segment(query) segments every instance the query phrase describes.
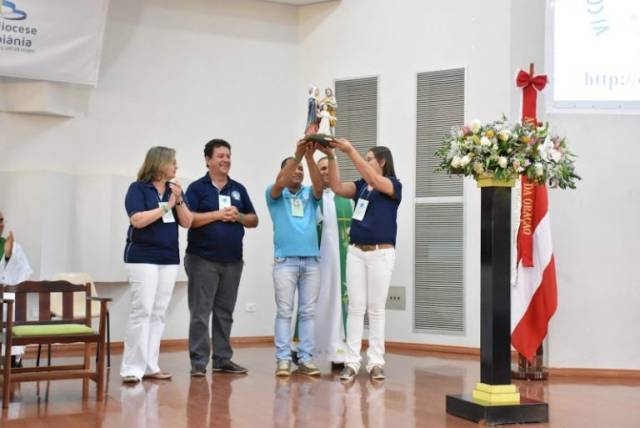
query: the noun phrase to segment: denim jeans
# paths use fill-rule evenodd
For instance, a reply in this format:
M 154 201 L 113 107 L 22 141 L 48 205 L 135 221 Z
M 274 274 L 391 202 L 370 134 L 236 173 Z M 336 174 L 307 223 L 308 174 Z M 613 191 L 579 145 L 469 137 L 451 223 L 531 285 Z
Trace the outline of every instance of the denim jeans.
M 277 310 L 275 322 L 275 343 L 277 360 L 291 360 L 291 331 L 295 292 L 298 291 L 298 311 L 297 315 L 299 339 L 298 352 L 298 360 L 303 363 L 311 362 L 314 345 L 314 324 L 315 306 L 317 300 L 320 280 L 319 259 L 315 257 L 287 257 L 283 258 L 277 257 L 274 262 L 273 277 Z

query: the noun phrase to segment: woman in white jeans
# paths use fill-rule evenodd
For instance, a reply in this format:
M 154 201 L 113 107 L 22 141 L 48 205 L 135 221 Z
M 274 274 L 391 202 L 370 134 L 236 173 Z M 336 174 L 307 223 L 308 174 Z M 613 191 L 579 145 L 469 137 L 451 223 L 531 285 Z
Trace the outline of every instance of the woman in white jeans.
M 130 185 L 125 200 L 125 207 L 130 220 L 124 256 L 128 278 L 131 288 L 131 308 L 128 319 L 124 345 L 124 351 L 120 373 L 125 383 L 138 383 L 142 378 L 163 379 L 171 379 L 171 374 L 161 371 L 158 364 L 160 341 L 164 329 L 165 315 L 175 283 L 179 264 L 178 225 L 187 228 L 191 225 L 192 215 L 185 202 L 182 190 L 178 183 L 169 181 L 175 179 L 177 168 L 174 149 L 163 147 L 152 147 L 147 153 L 143 164 L 138 173 L 137 180 Z
M 366 369 L 373 380 L 384 380 L 385 322 L 385 305 L 395 260 L 395 247 L 397 231 L 397 212 L 401 199 L 402 187 L 395 175 L 392 154 L 388 148 L 380 146 L 371 148 L 364 159 L 358 153 L 347 139 L 338 139 L 330 143 L 331 148 L 319 148 L 329 158 L 329 179 L 332 190 L 337 194 L 355 200 L 355 206 L 350 229 L 350 244 L 347 256 L 347 286 L 349 298 L 347 329 L 347 356 L 345 360 L 345 367 L 341 373 L 341 380 L 351 381 L 359 371 L 362 359 L 360 354 L 365 312 L 368 312 L 369 326 L 369 347 L 367 353 Z M 349 157 L 353 164 L 362 175 L 362 179 L 352 182 L 341 182 L 333 147 L 339 150 Z

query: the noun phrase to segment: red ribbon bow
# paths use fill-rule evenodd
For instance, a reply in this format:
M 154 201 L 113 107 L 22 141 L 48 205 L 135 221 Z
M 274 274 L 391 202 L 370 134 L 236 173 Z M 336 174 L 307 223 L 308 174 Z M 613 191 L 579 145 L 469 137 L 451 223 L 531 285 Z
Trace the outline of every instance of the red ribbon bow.
M 518 261 L 522 260 L 522 265 L 526 267 L 533 267 L 533 231 L 535 227 L 534 223 L 536 206 L 536 196 L 538 185 L 528 179 L 526 175 L 522 175 L 521 179 L 522 187 L 522 196 L 521 221 L 517 239 L 518 243 Z M 532 122 L 537 125 L 537 91 L 543 90 L 547 83 L 547 75 L 541 75 L 535 76 L 520 69 L 517 76 L 516 81 L 517 86 L 523 88 L 522 113 L 522 123 Z
M 547 82 L 547 75 L 542 75 L 532 76 L 524 70 L 520 70 L 517 76 L 516 82 L 518 87 L 522 87 L 525 88 L 529 86 L 533 86 L 536 90 L 541 91 L 546 86 Z
M 517 86 L 523 88 L 522 120 L 524 122 L 532 121 L 537 124 L 536 114 L 537 106 L 537 91 L 541 91 L 547 85 L 547 75 L 542 75 L 532 76 L 532 75 L 523 70 L 519 70 L 516 80 Z

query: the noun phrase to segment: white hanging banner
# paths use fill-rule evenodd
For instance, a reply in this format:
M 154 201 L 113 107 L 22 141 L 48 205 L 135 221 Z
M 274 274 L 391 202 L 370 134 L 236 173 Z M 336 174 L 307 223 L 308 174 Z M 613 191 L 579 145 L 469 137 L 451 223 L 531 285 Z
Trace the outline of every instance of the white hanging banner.
M 91 85 L 97 84 L 104 31 L 109 0 L 0 0 L 0 76 L 64 82 Z

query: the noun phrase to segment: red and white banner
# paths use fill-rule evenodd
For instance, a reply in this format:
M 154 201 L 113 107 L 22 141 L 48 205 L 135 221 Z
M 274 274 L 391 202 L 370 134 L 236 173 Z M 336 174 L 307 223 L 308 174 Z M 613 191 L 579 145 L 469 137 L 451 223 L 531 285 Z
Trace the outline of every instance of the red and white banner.
M 557 308 L 557 293 L 555 263 L 553 252 L 549 216 L 547 187 L 543 184 L 537 184 L 522 176 L 521 181 L 521 210 L 517 241 L 517 275 L 516 284 L 511 291 L 511 345 L 531 362 L 547 333 L 548 323 Z M 533 64 L 529 73 L 521 70 L 517 75 L 516 84 L 523 89 L 522 121 L 537 123 L 536 110 L 537 92 L 542 90 L 546 85 L 548 78 L 544 75 L 533 76 Z
M 518 236 L 518 249 L 523 247 L 520 237 L 529 239 L 532 243 L 531 261 L 533 266 L 527 267 L 522 253 L 518 250 L 517 269 L 517 279 L 516 286 L 511 289 L 511 328 L 512 334 L 511 341 L 514 348 L 521 354 L 531 361 L 547 333 L 547 326 L 557 307 L 557 295 L 555 262 L 552 245 L 548 199 L 546 186 L 534 184 L 523 179 L 522 186 L 522 210 L 521 221 Z M 532 206 L 527 200 L 535 201 Z

